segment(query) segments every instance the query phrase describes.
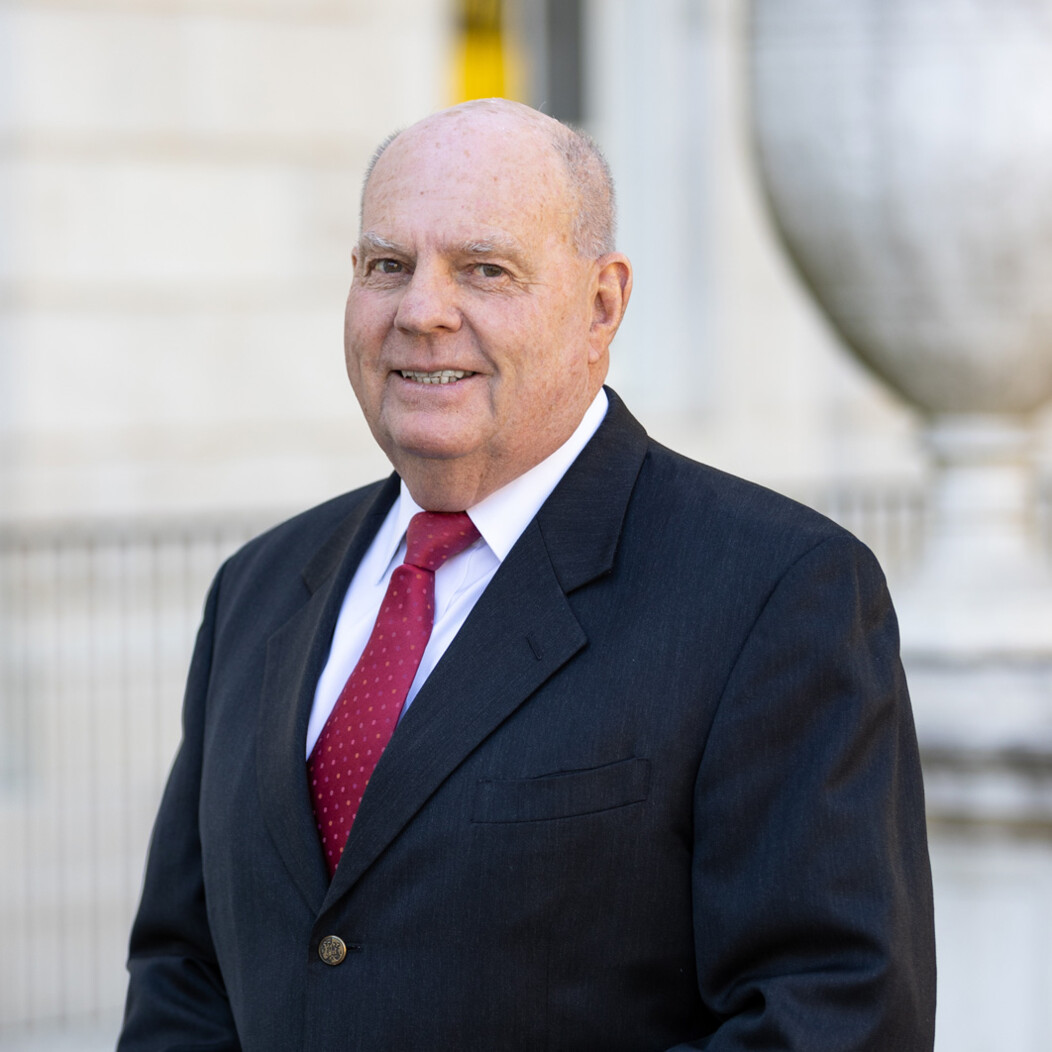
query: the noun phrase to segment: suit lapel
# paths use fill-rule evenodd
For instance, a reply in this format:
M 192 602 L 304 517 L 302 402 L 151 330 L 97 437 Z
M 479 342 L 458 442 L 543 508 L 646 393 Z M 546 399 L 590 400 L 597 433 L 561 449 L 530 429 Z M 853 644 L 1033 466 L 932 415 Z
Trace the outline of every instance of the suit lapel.
M 611 403 L 607 418 L 509 554 L 401 722 L 373 774 L 335 876 L 321 908 L 325 909 L 346 893 L 459 764 L 588 641 L 566 596 L 612 568 L 622 523 L 646 449 L 646 434 L 611 391 Z
M 274 842 L 299 891 L 314 912 L 320 907 L 329 883 L 315 827 L 308 788 L 304 755 L 307 727 L 317 681 L 327 657 L 338 613 L 349 581 L 398 493 L 398 479 L 393 477 L 375 488 L 324 542 L 303 571 L 306 603 L 268 639 L 257 731 L 257 785 L 264 819 Z
M 346 892 L 464 758 L 587 641 L 553 572 L 535 523 L 507 559 L 511 572 L 502 567 L 403 718 L 371 778 L 324 906 Z

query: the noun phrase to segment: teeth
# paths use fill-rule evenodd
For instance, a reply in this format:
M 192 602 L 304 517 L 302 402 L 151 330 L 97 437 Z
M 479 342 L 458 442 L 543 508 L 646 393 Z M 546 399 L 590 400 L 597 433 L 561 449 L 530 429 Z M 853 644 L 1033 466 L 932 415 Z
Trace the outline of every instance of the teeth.
M 400 370 L 403 378 L 417 382 L 428 384 L 447 384 L 475 374 L 469 371 L 445 369 L 436 371 L 428 372 L 405 370 Z

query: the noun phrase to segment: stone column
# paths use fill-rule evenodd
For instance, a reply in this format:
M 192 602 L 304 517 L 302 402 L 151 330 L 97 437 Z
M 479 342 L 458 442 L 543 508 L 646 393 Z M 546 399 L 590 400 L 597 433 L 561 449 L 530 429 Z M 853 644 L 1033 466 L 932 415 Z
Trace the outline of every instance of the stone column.
M 1048 978 L 1052 976 L 1052 919 L 1045 907 L 1052 884 L 1052 579 L 1036 538 L 1032 439 L 1033 416 L 1052 398 L 1052 3 L 993 0 L 753 0 L 751 45 L 753 114 L 760 166 L 775 219 L 803 278 L 854 354 L 921 412 L 932 471 L 929 533 L 923 563 L 895 594 L 925 762 L 935 870 L 942 970 L 939 1049 L 1039 1051 L 1052 1041 Z M 995 977 L 1010 1002 L 991 1002 L 986 990 Z M 1023 911 L 1030 921 L 1012 926 L 1009 910 Z M 971 923 L 951 926 L 955 911 Z

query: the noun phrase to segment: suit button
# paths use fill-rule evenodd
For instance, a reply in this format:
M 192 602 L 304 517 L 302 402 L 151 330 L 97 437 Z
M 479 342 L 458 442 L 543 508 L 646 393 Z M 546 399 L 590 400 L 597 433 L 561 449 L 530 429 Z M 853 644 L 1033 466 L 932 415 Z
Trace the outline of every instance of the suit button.
M 318 954 L 322 961 L 328 965 L 336 966 L 342 963 L 347 953 L 347 948 L 343 940 L 336 936 L 330 935 L 321 939 L 318 948 Z

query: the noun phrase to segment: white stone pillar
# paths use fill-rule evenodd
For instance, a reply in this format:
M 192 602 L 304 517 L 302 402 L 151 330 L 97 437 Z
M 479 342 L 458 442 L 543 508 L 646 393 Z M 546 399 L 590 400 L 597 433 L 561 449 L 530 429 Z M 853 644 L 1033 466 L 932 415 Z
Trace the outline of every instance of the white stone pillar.
M 1052 882 L 1052 577 L 1035 537 L 1031 421 L 1052 393 L 1052 3 L 999 0 L 753 0 L 753 107 L 760 161 L 774 216 L 806 283 L 857 356 L 922 412 L 933 472 L 928 548 L 916 576 L 896 591 L 906 661 L 925 761 L 936 887 L 936 915 L 942 978 L 937 1047 L 955 1052 L 1040 1052 L 1051 1046 L 1052 1018 L 1047 977 L 1052 971 Z M 977 973 L 990 977 L 981 996 L 975 996 Z

